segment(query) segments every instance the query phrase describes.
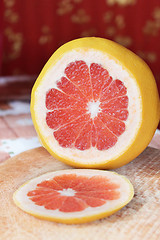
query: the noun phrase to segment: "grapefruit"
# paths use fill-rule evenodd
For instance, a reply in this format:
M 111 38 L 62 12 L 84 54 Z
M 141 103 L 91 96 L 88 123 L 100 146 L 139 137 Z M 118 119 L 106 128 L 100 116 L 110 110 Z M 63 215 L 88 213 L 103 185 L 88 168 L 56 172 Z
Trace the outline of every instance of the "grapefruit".
M 69 170 L 63 170 L 47 173 L 29 181 L 23 185 L 14 193 L 13 198 L 14 201 L 17 206 L 26 212 L 38 218 L 69 224 L 74 224 L 88 222 L 108 216 L 119 210 L 129 202 L 130 202 L 133 196 L 134 192 L 132 185 L 127 178 L 116 173 L 102 170 L 74 169 Z
M 119 167 L 131 161 L 145 149 L 151 140 L 159 121 L 159 98 L 156 83 L 151 71 L 144 61 L 129 50 L 116 43 L 106 39 L 89 37 L 75 40 L 67 43 L 58 49 L 51 57 L 40 74 L 33 88 L 31 98 L 31 113 L 34 125 L 41 142 L 51 155 L 70 165 L 85 168 L 106 168 L 111 169 Z

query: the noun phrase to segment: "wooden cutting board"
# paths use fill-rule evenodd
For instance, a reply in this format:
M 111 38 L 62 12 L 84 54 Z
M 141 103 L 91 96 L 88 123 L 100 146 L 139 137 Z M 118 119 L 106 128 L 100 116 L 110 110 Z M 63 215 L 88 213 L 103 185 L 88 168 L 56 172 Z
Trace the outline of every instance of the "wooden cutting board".
M 22 153 L 8 160 L 4 163 L 0 165 L 0 240 L 51 240 L 106 240 L 156 240 L 160 239 L 160 151 L 152 148 L 148 148 L 138 157 L 130 163 L 116 170 L 115 171 L 128 177 L 131 181 L 135 189 L 135 195 L 132 201 L 125 207 L 113 215 L 107 218 L 86 224 L 76 225 L 65 225 L 38 219 L 24 212 L 14 205 L 12 198 L 13 192 L 22 184 L 26 181 L 39 175 L 51 171 L 70 168 L 72 168 L 54 159 L 46 150 L 41 147 L 36 149 L 30 150 Z

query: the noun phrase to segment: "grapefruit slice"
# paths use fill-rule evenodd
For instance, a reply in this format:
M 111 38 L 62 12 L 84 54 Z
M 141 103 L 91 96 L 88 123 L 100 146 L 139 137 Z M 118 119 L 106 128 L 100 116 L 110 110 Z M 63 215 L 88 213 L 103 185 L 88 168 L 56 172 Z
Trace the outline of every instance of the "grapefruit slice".
M 134 192 L 132 185 L 127 178 L 116 173 L 102 170 L 73 169 L 71 170 L 63 170 L 47 173 L 29 181 L 23 185 L 14 193 L 13 198 L 14 201 L 17 206 L 26 212 L 36 217 L 43 219 L 70 224 L 74 224 L 88 222 L 108 216 L 119 210 L 129 202 L 130 202 L 133 196 Z
M 130 51 L 116 43 L 109 40 L 98 38 L 81 38 L 65 44 L 54 53 L 45 66 L 37 80 L 33 88 L 31 98 L 31 112 L 33 121 L 35 128 L 44 147 L 55 157 L 73 166 L 88 168 L 106 168 L 110 169 L 122 166 L 132 160 L 146 148 L 152 138 L 158 124 L 159 118 L 159 98 L 156 83 L 151 71 L 144 61 Z

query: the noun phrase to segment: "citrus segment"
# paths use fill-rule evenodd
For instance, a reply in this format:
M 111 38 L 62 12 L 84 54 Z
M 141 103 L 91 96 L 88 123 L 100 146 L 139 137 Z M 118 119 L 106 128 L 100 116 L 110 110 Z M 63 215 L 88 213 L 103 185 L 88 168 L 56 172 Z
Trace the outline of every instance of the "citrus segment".
M 69 80 L 74 83 L 79 90 L 86 96 L 87 100 L 90 100 L 92 97 L 92 93 L 91 82 L 90 78 L 89 69 L 87 65 L 84 61 L 74 61 L 76 62 L 72 62 L 66 67 L 65 72 L 66 75 Z
M 84 150 L 89 149 L 91 146 L 92 135 L 91 137 L 92 129 L 92 125 L 93 125 L 91 120 L 87 122 L 84 126 L 79 132 L 79 134 L 76 140 L 74 145 L 77 149 Z
M 82 103 L 77 99 L 74 98 L 56 89 L 51 89 L 46 95 L 46 108 L 49 110 L 60 109 L 75 108 L 79 108 L 79 106 L 83 107 L 84 108 L 87 106 Z
M 102 96 L 105 95 L 106 92 L 108 92 L 110 84 L 113 82 L 113 78 L 111 76 L 106 80 L 104 81 L 101 89 L 100 97 L 102 100 Z
M 128 116 L 128 110 L 124 109 L 114 109 L 114 110 L 109 108 L 105 108 L 101 111 L 104 113 L 110 116 L 112 116 L 120 120 L 127 120 Z
M 89 116 L 90 115 L 86 114 L 84 115 L 83 115 L 69 123 L 61 127 L 56 131 L 54 132 L 54 136 L 55 138 L 59 143 L 62 147 L 71 147 L 73 146 L 75 142 L 78 137 L 81 130 L 85 125 L 87 120 L 88 122 L 89 120 Z
M 56 51 L 46 65 L 36 82 L 32 92 L 31 103 L 31 111 L 33 120 L 35 127 L 44 146 L 49 152 L 57 158 L 71 165 L 80 167 L 103 168 L 113 168 L 122 166 L 132 160 L 145 149 L 151 139 L 158 124 L 159 118 L 159 100 L 158 93 L 154 78 L 149 68 L 143 61 L 130 51 L 115 43 L 108 40 L 97 38 L 82 38 L 68 43 Z
M 101 171 L 97 170 L 79 170 L 76 169 L 72 170 L 64 170 L 46 174 L 31 180 L 20 187 L 14 194 L 13 198 L 15 203 L 23 210 L 35 216 L 57 221 L 62 222 L 75 223 L 89 221 L 101 218 L 101 216 L 108 216 L 128 203 L 133 198 L 133 188 L 130 182 L 124 177 L 112 172 Z
M 87 103 L 87 99 L 86 98 L 79 89 L 80 88 L 78 88 L 69 80 L 65 77 L 62 77 L 57 83 L 57 85 L 58 89 L 62 90 L 62 91 L 70 96 L 71 96 L 76 99 L 81 101 L 81 102 L 83 101 Z M 81 107 L 81 106 L 82 105 L 78 106 Z
M 111 77 L 110 79 L 109 74 L 107 70 L 103 68 L 102 67 L 101 65 L 94 63 L 93 62 L 90 66 L 90 72 L 91 84 L 93 96 L 94 101 L 97 101 L 100 97 L 102 89 L 103 87 L 104 89 L 104 83 L 106 88 L 110 83 L 111 81 Z
M 121 97 L 108 100 L 109 101 L 105 101 L 100 104 L 100 107 L 103 109 L 111 108 L 112 110 L 119 109 L 121 110 L 127 108 L 128 106 L 128 97 L 126 96 L 121 96 Z
M 105 88 L 105 92 L 104 90 L 103 94 L 101 94 L 100 101 L 102 102 L 110 99 L 119 97 L 127 94 L 127 90 L 123 83 L 119 80 L 114 80 L 106 90 Z
M 62 190 L 63 188 L 58 182 L 53 179 L 49 181 L 47 181 L 47 180 L 42 182 L 36 185 L 39 187 L 41 187 L 45 189 L 45 187 L 48 191 L 50 188 L 54 188 L 54 190 Z
M 53 201 L 51 198 L 51 201 L 50 201 L 45 204 L 45 208 L 49 210 L 55 210 L 60 207 L 63 203 L 65 201 L 66 197 L 56 197 L 56 199 L 55 197 Z
M 87 206 L 94 207 L 98 207 L 103 205 L 104 203 L 105 205 L 105 200 L 99 198 L 88 196 L 90 197 L 83 195 L 78 195 L 78 197 L 84 201 L 85 203 L 86 201 Z
M 101 118 L 96 118 L 95 121 L 95 126 L 97 134 L 96 139 L 96 148 L 99 150 L 105 150 L 110 148 L 114 146 L 116 143 L 118 139 L 117 136 L 114 135 L 113 132 L 111 132 L 108 128 L 100 119 Z
M 101 113 L 100 115 L 99 113 L 99 118 L 106 126 L 109 130 L 117 136 L 120 136 L 125 130 L 125 126 L 124 122 L 121 121 L 115 118 L 108 115 L 108 117 L 105 113 Z
M 62 126 L 66 125 L 66 124 L 71 122 L 77 118 L 85 114 L 86 112 L 84 110 L 72 109 L 59 109 L 47 113 L 46 117 L 46 121 L 47 125 L 51 128 L 56 129 Z
M 85 209 L 87 205 L 88 204 L 84 203 L 86 202 L 78 198 L 74 197 L 67 197 L 66 199 L 59 210 L 59 211 L 64 212 L 77 212 L 81 211 Z

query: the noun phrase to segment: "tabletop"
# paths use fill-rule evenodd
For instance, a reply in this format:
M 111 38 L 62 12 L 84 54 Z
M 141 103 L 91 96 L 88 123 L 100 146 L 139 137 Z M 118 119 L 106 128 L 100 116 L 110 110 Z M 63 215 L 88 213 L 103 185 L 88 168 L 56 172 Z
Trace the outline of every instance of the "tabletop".
M 35 130 L 33 124 L 30 113 L 30 105 L 29 101 L 9 101 L 11 102 L 6 102 L 0 103 L 0 163 L 1 163 L 14 156 L 24 151 L 35 148 L 41 146 L 41 144 L 39 143 L 37 135 Z M 154 148 L 160 149 L 160 130 L 157 129 L 152 140 L 149 145 L 150 146 Z

